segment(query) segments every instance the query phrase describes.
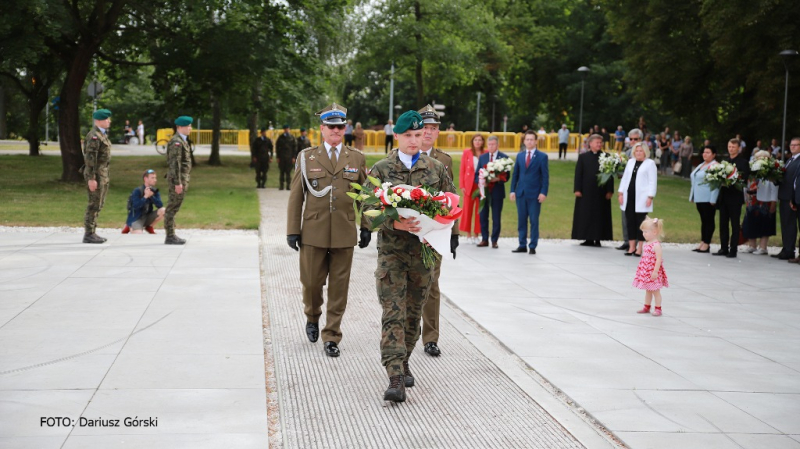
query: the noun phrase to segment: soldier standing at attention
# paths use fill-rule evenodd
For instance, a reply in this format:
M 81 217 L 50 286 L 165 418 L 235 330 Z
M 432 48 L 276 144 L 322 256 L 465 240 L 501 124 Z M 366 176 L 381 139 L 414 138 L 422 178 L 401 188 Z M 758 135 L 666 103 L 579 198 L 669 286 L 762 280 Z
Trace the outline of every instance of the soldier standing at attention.
M 441 271 L 441 261 L 438 261 L 435 266 L 430 291 L 422 312 L 422 339 L 424 346 L 424 352 L 431 356 L 439 356 L 441 352 L 438 346 L 439 333 L 440 301 L 441 296 L 438 282 Z M 443 163 L 452 183 L 454 177 L 451 156 L 439 149 L 434 147 L 439 135 L 440 119 L 439 115 L 430 104 L 417 112 L 422 116 L 424 124 L 422 142 L 422 153 Z M 458 226 L 456 222 L 452 229 L 452 235 L 458 235 Z
M 420 239 L 411 233 L 419 231 L 419 221 L 413 218 L 402 218 L 398 221 L 385 221 L 378 230 L 378 260 L 375 274 L 378 294 L 382 309 L 381 359 L 389 377 L 389 386 L 384 395 L 384 401 L 405 402 L 405 387 L 414 387 L 414 378 L 409 368 L 409 359 L 420 333 L 420 317 L 434 277 L 434 267 L 426 268 L 422 261 Z M 455 188 L 444 164 L 421 153 L 423 138 L 423 118 L 417 111 L 407 111 L 399 117 L 393 130 L 399 149 L 375 164 L 369 174 L 383 182 L 414 186 L 425 185 L 444 192 L 456 192 Z M 458 234 L 451 236 L 451 251 L 454 257 L 458 241 Z M 371 184 L 366 187 L 373 188 Z
M 301 135 L 297 138 L 297 153 L 298 153 L 307 148 L 311 147 L 311 142 L 307 135 L 307 131 L 306 128 L 300 128 Z
M 251 145 L 251 153 L 252 161 L 255 165 L 257 188 L 265 188 L 265 184 L 267 180 L 267 172 L 269 168 L 269 162 L 271 161 L 273 153 L 273 146 L 272 142 L 267 136 L 267 132 L 266 128 L 261 128 L 261 135 L 254 140 Z
M 345 194 L 351 190 L 351 183 L 364 183 L 366 179 L 366 166 L 364 154 L 342 144 L 347 110 L 335 103 L 317 113 L 323 123 L 319 126 L 324 144 L 306 149 L 299 154 L 288 205 L 287 242 L 292 249 L 300 251 L 300 280 L 303 286 L 304 312 L 307 318 L 305 329 L 308 339 L 315 343 L 319 336 L 319 319 L 322 313 L 323 296 L 321 292 L 328 279 L 328 298 L 325 327 L 322 331 L 325 355 L 337 358 L 340 353 L 338 345 L 342 338 L 340 327 L 347 302 L 354 246 L 356 242 L 355 213 L 352 199 Z M 364 223 L 360 233 L 359 248 L 367 247 L 371 239 L 371 233 Z
M 165 244 L 183 245 L 186 241 L 175 234 L 175 216 L 179 210 L 189 185 L 190 173 L 192 167 L 190 147 L 187 141 L 192 129 L 193 117 L 182 116 L 175 119 L 176 130 L 167 145 L 168 171 L 167 177 L 169 188 L 169 201 L 166 209 L 164 225 L 166 232 Z
M 88 202 L 84 220 L 85 232 L 82 243 L 103 244 L 107 239 L 96 235 L 97 217 L 103 206 L 109 186 L 109 168 L 111 143 L 107 136 L 107 131 L 110 127 L 112 113 L 106 109 L 99 109 L 93 113 L 94 128 L 86 135 L 84 147 L 84 164 L 83 173 L 88 189 Z
M 279 177 L 279 190 L 283 190 L 284 186 L 284 180 L 285 178 L 286 190 L 290 189 L 291 172 L 295 167 L 296 157 L 298 152 L 297 143 L 294 137 L 289 132 L 290 126 L 286 123 L 283 127 L 283 132 L 278 138 L 276 142 L 276 153 L 278 161 L 280 174 Z

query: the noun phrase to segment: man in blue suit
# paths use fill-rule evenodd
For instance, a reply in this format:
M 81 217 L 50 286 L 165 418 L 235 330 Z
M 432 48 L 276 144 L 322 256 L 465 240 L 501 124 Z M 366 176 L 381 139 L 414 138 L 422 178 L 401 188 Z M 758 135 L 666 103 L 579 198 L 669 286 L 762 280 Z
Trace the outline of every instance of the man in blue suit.
M 547 154 L 537 151 L 537 135 L 530 131 L 524 135 L 524 143 L 525 149 L 518 154 L 515 163 L 511 183 L 510 200 L 517 202 L 518 219 L 519 247 L 511 252 L 535 254 L 539 235 L 539 216 L 542 203 L 546 200 L 549 184 L 549 171 Z M 531 242 L 526 250 L 528 224 L 529 220 L 531 228 Z
M 485 190 L 487 198 L 479 213 L 482 241 L 476 246 L 481 247 L 488 247 L 489 235 L 489 214 L 491 208 L 492 222 L 492 229 L 491 236 L 492 248 L 497 249 L 498 245 L 497 243 L 501 229 L 501 216 L 504 200 L 506 195 L 505 190 L 505 181 L 496 181 L 491 186 L 487 185 Z M 489 136 L 487 142 L 487 152 L 483 154 L 479 157 L 478 168 L 485 168 L 488 163 L 501 159 L 507 158 L 507 155 L 498 151 L 498 138 L 495 136 Z M 479 170 L 476 170 L 474 183 L 479 183 Z

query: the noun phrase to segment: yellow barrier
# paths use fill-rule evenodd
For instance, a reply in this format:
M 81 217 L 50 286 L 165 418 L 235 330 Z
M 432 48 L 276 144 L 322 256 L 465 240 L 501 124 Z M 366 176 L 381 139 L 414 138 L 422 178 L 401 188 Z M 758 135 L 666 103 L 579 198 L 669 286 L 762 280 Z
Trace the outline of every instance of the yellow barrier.
M 499 150 L 508 153 L 515 153 L 519 151 L 522 143 L 523 134 L 519 133 L 460 131 L 441 131 L 439 135 L 435 146 L 443 151 L 454 152 L 460 152 L 470 146 L 473 137 L 479 133 L 486 139 L 491 135 L 498 136 Z M 238 150 L 249 151 L 250 145 L 249 130 L 221 130 L 220 145 L 236 145 Z M 365 138 L 364 151 L 368 153 L 383 153 L 385 146 L 385 135 L 384 131 L 365 130 Z M 538 134 L 538 149 L 547 152 L 558 152 L 558 133 Z M 190 137 L 195 144 L 210 145 L 212 138 L 212 130 L 193 130 Z M 583 140 L 587 138 L 588 134 L 580 135 L 571 133 L 569 137 L 568 151 L 577 151 L 582 145 Z M 320 145 L 321 140 L 319 129 L 311 128 L 306 132 L 312 146 Z M 168 128 L 157 130 L 157 140 L 168 139 L 172 136 L 173 130 Z M 267 135 L 274 143 L 283 131 L 276 129 L 267 131 Z M 300 129 L 291 129 L 290 133 L 296 137 L 300 136 Z M 612 149 L 611 143 L 606 143 L 603 147 L 607 150 Z

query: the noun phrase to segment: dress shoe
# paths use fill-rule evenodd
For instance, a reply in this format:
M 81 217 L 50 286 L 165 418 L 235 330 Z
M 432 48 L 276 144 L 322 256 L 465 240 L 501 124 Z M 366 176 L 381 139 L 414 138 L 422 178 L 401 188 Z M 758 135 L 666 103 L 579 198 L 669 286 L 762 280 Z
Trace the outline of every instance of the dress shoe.
M 696 250 L 697 253 L 710 253 L 710 247 L 704 250 Z
M 413 375 L 410 370 L 409 366 L 408 361 L 404 361 L 403 363 L 404 377 L 404 384 L 406 388 L 409 388 L 414 386 L 415 382 Z
M 309 341 L 313 343 L 318 341 L 319 334 L 319 323 L 313 323 L 307 322 L 305 330 Z
M 602 246 L 600 241 L 599 240 L 595 240 L 594 242 L 593 240 L 593 244 L 592 246 L 596 247 L 600 247 Z
M 384 401 L 404 402 L 406 398 L 405 389 L 405 383 L 403 374 L 389 377 L 390 382 L 388 388 L 384 394 Z
M 170 245 L 182 245 L 186 243 L 186 240 L 179 237 L 175 235 L 170 235 L 172 236 L 167 236 L 165 240 L 165 244 Z
M 729 258 L 736 258 L 737 256 L 737 252 L 731 251 L 724 257 Z
M 789 260 L 794 258 L 794 254 L 780 253 L 777 255 L 772 256 L 775 257 L 779 259 L 780 260 Z
M 130 227 L 126 224 L 122 230 L 122 234 L 126 234 L 130 233 L 131 230 Z
M 499 247 L 497 242 L 493 242 L 492 244 L 492 248 L 494 249 L 498 249 Z
M 83 243 L 94 244 L 101 244 L 105 242 L 102 238 L 93 233 L 94 234 L 85 234 L 83 238 Z
M 789 263 L 798 264 L 800 264 L 800 257 L 796 258 L 793 258 L 788 260 Z
M 633 256 L 637 257 L 641 257 L 643 255 L 640 253 L 634 253 Z
M 441 353 L 441 352 L 436 342 L 429 342 L 425 344 L 424 349 L 425 353 L 426 353 L 431 356 L 438 357 Z
M 147 226 L 145 229 L 146 232 L 150 234 L 156 234 L 156 232 L 153 226 Z
M 630 245 L 626 243 L 627 244 L 623 244 L 620 246 L 615 248 L 615 249 L 620 250 L 627 250 L 631 247 L 628 246 Z
M 477 247 L 488 247 L 489 245 L 488 241 L 484 240 L 483 240 L 477 244 Z
M 527 253 L 527 248 L 523 247 L 519 247 L 511 251 L 513 253 Z
M 728 251 L 724 249 L 720 249 L 720 250 L 712 254 L 715 256 L 726 256 L 730 253 Z
M 337 343 L 336 342 L 328 341 L 330 342 L 325 342 L 324 347 L 325 354 L 330 357 L 338 357 L 340 354 Z
M 535 248 L 530 248 L 529 250 L 529 254 L 534 255 L 536 254 L 536 252 Z
M 635 252 L 627 252 L 627 251 L 623 254 L 626 256 L 633 256 Z
M 582 246 L 594 246 L 594 241 L 588 240 L 586 240 L 579 245 Z

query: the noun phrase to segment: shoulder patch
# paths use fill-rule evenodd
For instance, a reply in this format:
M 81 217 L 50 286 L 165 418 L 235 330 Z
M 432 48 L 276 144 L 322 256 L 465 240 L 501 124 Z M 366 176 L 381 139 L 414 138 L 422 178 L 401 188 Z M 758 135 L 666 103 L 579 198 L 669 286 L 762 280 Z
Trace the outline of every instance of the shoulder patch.
M 93 134 L 92 139 L 93 140 L 97 140 L 97 136 L 94 136 Z

